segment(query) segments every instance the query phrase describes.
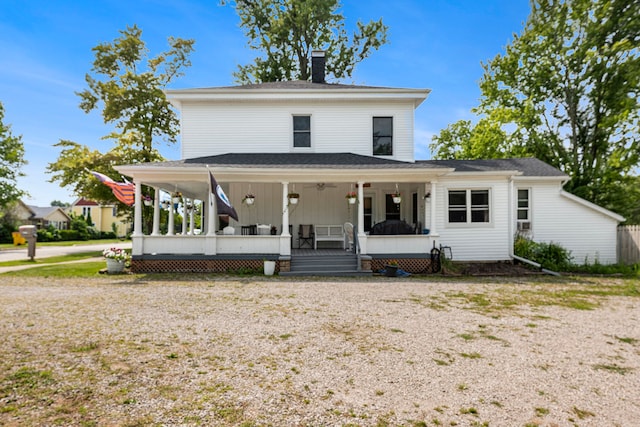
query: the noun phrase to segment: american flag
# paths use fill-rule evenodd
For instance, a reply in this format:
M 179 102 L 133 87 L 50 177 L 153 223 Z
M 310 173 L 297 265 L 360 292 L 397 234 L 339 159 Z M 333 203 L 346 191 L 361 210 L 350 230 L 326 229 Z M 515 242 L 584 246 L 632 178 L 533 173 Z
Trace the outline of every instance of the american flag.
M 104 184 L 110 187 L 115 197 L 123 203 L 129 206 L 133 205 L 135 202 L 135 185 L 132 183 L 127 181 L 123 183 L 119 183 L 114 181 L 107 176 L 101 173 L 93 171 L 88 171 L 92 174 Z

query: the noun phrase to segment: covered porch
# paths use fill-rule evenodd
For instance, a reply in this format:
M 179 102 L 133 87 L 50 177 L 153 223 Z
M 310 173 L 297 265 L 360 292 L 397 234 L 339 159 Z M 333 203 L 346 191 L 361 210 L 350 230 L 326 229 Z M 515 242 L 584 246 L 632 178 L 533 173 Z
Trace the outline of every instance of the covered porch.
M 119 172 L 132 178 L 136 186 L 136 200 L 143 200 L 142 186 L 153 188 L 153 204 L 148 209 L 141 203 L 135 203 L 132 242 L 132 270 L 137 271 L 223 271 L 241 267 L 257 268 L 267 259 L 278 261 L 277 271 L 285 272 L 290 269 L 292 257 L 301 256 L 297 249 L 338 249 L 356 254 L 359 268 L 370 270 L 372 261 L 390 258 L 397 259 L 426 258 L 438 241 L 435 219 L 438 176 L 448 173 L 448 169 L 340 153 L 341 161 L 327 162 L 327 155 L 301 158 L 280 154 L 266 155 L 241 162 L 225 156 L 118 167 Z M 209 173 L 213 175 L 238 213 L 238 221 L 218 215 L 215 197 L 211 192 Z M 411 234 L 372 234 L 377 224 L 385 221 L 404 222 L 413 229 Z M 311 227 L 311 237 L 299 235 L 300 226 Z M 143 232 L 143 214 L 152 222 L 147 232 Z M 160 217 L 163 210 L 167 226 L 161 231 Z M 345 224 L 353 224 L 353 234 L 344 233 Z M 177 217 L 183 217 L 179 229 L 175 225 Z M 355 200 L 351 201 L 345 196 L 355 192 Z M 255 196 L 251 204 L 245 199 L 249 194 Z M 312 158 L 322 162 L 309 165 Z M 294 193 L 299 196 L 296 202 L 290 196 Z M 268 159 L 279 159 L 279 163 L 271 163 Z M 179 199 L 167 200 L 178 194 Z M 327 229 L 331 235 L 324 238 Z

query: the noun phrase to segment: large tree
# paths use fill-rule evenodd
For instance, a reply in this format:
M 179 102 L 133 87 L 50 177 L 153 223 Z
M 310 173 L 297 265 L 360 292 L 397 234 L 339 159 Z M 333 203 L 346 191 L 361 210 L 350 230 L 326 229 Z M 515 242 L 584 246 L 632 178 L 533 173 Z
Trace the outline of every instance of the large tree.
M 114 148 L 103 154 L 98 151 L 72 141 L 62 140 L 56 145 L 62 149 L 58 160 L 48 165 L 48 172 L 53 174 L 51 181 L 58 181 L 61 186 L 70 186 L 77 195 L 101 202 L 117 202 L 110 190 L 87 174 L 86 169 L 98 171 L 118 180 L 113 166 L 117 164 L 157 161 L 163 159 L 155 146 L 159 138 L 164 138 L 170 143 L 175 143 L 179 130 L 177 118 L 162 90 L 174 79 L 182 75 L 184 68 L 190 66 L 189 56 L 195 41 L 169 37 L 169 50 L 149 59 L 148 51 L 142 38 L 142 31 L 134 25 L 121 32 L 121 36 L 109 43 L 102 43 L 93 48 L 95 55 L 91 74 L 85 75 L 88 88 L 78 94 L 81 99 L 80 107 L 87 113 L 100 108 L 105 124 L 112 124 L 116 129 L 104 137 L 115 141 Z
M 240 84 L 276 81 L 309 80 L 311 73 L 309 58 L 312 50 L 320 49 L 325 51 L 327 76 L 339 79 L 350 77 L 356 64 L 364 59 L 387 42 L 387 27 L 383 24 L 382 19 L 364 24 L 357 21 L 357 30 L 350 37 L 344 26 L 344 16 L 338 12 L 341 6 L 338 0 L 221 0 L 221 4 L 233 4 L 241 20 L 240 24 L 249 40 L 249 48 L 263 52 L 261 56 L 255 58 L 254 63 L 242 66 L 234 75 Z
M 24 148 L 21 136 L 16 136 L 12 135 L 10 126 L 4 124 L 4 107 L 0 101 L 0 208 L 4 208 L 24 195 L 24 191 L 19 189 L 17 185 L 17 178 L 25 175 L 20 169 L 27 163 L 24 157 Z
M 640 195 L 636 173 L 640 159 L 639 111 L 640 75 L 640 2 L 627 0 L 533 0 L 531 13 L 522 33 L 514 37 L 504 53 L 484 64 L 484 75 L 480 84 L 482 94 L 479 106 L 473 110 L 478 116 L 478 120 L 455 122 L 435 137 L 431 149 L 435 158 L 482 158 L 520 156 L 534 156 L 559 168 L 572 178 L 564 187 L 570 192 L 632 218 L 637 214 Z

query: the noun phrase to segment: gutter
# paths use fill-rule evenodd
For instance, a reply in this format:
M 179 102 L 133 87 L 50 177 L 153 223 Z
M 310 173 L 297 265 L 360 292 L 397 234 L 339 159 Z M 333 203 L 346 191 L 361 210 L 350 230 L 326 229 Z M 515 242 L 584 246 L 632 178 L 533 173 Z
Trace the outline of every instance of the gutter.
M 560 274 L 556 272 L 546 269 L 542 268 L 541 264 L 518 256 L 516 255 L 512 255 L 512 257 L 516 260 L 530 265 L 540 269 L 541 272 L 551 275 L 556 276 L 560 276 Z

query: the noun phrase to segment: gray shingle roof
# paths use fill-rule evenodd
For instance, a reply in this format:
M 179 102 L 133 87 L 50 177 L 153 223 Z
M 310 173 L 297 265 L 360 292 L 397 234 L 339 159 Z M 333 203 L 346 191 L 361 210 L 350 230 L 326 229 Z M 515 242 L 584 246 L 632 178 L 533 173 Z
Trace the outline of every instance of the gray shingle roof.
M 45 218 L 52 213 L 58 209 L 60 208 L 52 206 L 46 207 L 40 207 L 32 205 L 28 205 L 28 206 L 34 213 L 34 217 L 37 218 Z
M 441 167 L 452 168 L 457 172 L 477 172 L 508 171 L 513 170 L 522 172 L 522 176 L 551 177 L 569 177 L 566 174 L 554 167 L 536 158 L 512 158 L 508 159 L 465 160 L 439 160 L 417 161 L 417 163 L 428 165 L 437 165 Z
M 258 167 L 262 168 L 267 167 L 280 168 L 285 167 L 306 168 L 340 168 L 344 169 L 365 168 L 406 169 L 423 168 L 446 168 L 446 166 L 428 165 L 393 160 L 350 153 L 229 153 L 220 155 L 210 156 L 163 163 L 152 165 L 181 166 L 219 166 Z
M 427 169 L 431 170 L 438 169 L 446 170 L 452 168 L 455 172 L 480 173 L 507 171 L 516 171 L 521 172 L 522 176 L 534 177 L 548 177 L 569 178 L 563 172 L 535 158 L 523 158 L 476 160 L 419 160 L 414 163 L 348 153 L 227 153 L 225 154 L 180 160 L 140 164 L 134 166 L 139 167 L 151 166 L 156 167 L 200 167 L 204 166 L 215 167 L 264 168 L 315 168 L 338 169 Z
M 239 90 L 268 89 L 302 89 L 306 90 L 311 89 L 329 90 L 334 89 L 393 89 L 395 88 L 347 84 L 337 83 L 314 83 L 311 81 L 296 80 L 294 81 L 285 81 L 267 82 L 242 85 L 215 87 L 187 89 L 196 91 L 203 89 L 235 89 Z

